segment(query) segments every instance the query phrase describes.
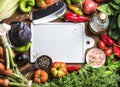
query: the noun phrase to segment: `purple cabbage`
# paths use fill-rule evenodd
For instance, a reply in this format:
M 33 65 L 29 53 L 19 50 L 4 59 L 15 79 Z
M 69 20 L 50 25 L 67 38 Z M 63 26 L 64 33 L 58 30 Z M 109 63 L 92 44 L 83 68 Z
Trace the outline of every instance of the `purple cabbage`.
M 27 26 L 25 22 L 20 22 L 16 24 L 12 27 L 12 28 L 9 33 L 9 38 L 11 42 L 14 46 L 21 46 L 27 44 L 30 40 L 32 35 L 31 34 L 31 30 L 28 25 Z

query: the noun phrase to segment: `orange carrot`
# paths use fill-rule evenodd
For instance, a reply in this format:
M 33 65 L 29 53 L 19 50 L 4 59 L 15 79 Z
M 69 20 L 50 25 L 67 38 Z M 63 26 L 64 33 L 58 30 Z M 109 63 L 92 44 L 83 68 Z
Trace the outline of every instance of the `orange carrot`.
M 13 71 L 12 69 L 5 69 L 7 70 L 0 71 L 0 74 L 8 76 L 12 75 Z
M 9 85 L 9 80 L 7 79 L 0 79 L 0 85 L 5 87 Z
M 11 69 L 5 69 L 5 65 L 4 64 L 0 62 L 0 74 L 7 75 L 5 76 L 10 76 L 13 72 L 13 70 Z
M 4 50 L 2 46 L 0 46 L 0 58 L 4 58 Z
M 5 69 L 5 68 L 4 64 L 0 62 L 0 71 L 6 70 Z
M 0 73 L 4 75 L 8 76 L 12 75 L 13 71 L 12 69 L 7 69 L 0 72 Z

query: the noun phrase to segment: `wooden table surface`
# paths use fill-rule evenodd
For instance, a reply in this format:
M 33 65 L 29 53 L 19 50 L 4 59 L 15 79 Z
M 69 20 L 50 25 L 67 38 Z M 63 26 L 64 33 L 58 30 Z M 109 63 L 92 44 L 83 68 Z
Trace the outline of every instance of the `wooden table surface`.
M 93 32 L 92 34 L 88 27 L 88 22 L 85 23 L 86 26 L 84 27 L 86 27 L 85 30 L 86 35 L 93 38 L 95 40 L 95 44 L 94 47 L 96 47 L 97 40 L 98 41 L 99 41 L 98 36 L 93 34 Z M 8 19 L 4 20 L 9 24 L 12 26 L 13 25 L 15 25 L 10 22 L 11 19 L 12 20 L 15 16 L 22 15 L 23 15 L 23 13 L 17 12 L 16 13 L 12 15 L 9 19 L 9 21 Z M 24 70 L 24 69 L 28 68 L 33 64 L 29 63 L 24 66 L 19 67 L 20 71 Z M 28 79 L 31 79 L 32 77 L 33 71 L 29 72 L 29 73 L 25 75 Z M 24 23 L 25 21 L 28 25 L 32 22 L 29 20 L 24 20 Z M 63 22 L 59 19 L 57 19 L 52 22 Z M 53 0 L 53 3 L 52 4 L 57 1 L 58 0 Z M 35 9 L 37 8 L 33 9 L 33 11 L 38 9 L 39 8 Z M 87 54 L 87 51 L 90 49 L 87 49 L 86 52 Z M 84 65 L 82 64 L 77 64 L 78 65 Z M 67 9 L 66 12 L 68 11 Z M 28 51 L 27 53 L 29 53 Z M 6 21 L 6 20 L 7 20 L 7 21 Z M 76 64 L 75 64 L 75 65 L 76 65 Z

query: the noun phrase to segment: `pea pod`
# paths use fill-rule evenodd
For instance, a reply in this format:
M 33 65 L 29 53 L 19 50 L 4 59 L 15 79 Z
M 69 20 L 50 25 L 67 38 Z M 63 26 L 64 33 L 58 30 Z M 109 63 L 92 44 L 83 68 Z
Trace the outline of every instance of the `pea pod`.
M 19 8 L 22 12 L 27 13 L 31 11 L 33 6 L 35 5 L 35 1 L 33 0 L 20 0 L 19 4 Z
M 14 50 L 18 52 L 24 52 L 28 51 L 32 43 L 30 40 L 27 44 L 19 47 L 14 47 Z

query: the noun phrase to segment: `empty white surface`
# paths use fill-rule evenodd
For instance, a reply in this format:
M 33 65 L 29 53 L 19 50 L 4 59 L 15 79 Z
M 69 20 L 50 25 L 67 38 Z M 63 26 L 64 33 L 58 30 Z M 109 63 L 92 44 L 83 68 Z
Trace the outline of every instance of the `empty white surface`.
M 83 23 L 77 23 L 79 24 L 71 23 L 44 23 L 36 25 L 32 24 L 31 23 L 32 35 L 32 40 L 31 53 L 30 60 L 32 63 L 36 61 L 36 57 L 37 58 L 42 55 L 47 55 L 51 57 L 53 61 L 62 61 L 68 63 L 84 63 L 85 59 L 85 50 L 93 46 L 94 44 L 94 40 L 91 38 L 86 36 L 85 33 L 85 24 Z M 85 43 L 88 41 L 91 43 L 89 44 Z

